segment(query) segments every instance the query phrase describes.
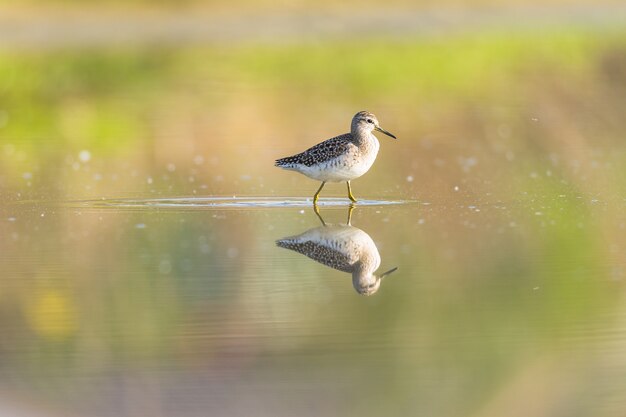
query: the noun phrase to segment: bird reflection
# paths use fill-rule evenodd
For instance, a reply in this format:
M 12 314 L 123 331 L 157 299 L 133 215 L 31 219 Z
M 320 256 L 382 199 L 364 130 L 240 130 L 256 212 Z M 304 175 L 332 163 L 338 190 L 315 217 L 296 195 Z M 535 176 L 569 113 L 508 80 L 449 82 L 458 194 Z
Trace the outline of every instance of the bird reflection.
M 398 268 L 394 268 L 379 275 L 375 275 L 375 271 L 380 267 L 381 259 L 377 247 L 369 235 L 362 230 L 351 225 L 351 217 L 354 206 L 349 207 L 347 223 L 333 225 L 325 223 L 316 206 L 315 211 L 323 226 L 310 229 L 298 235 L 283 238 L 276 241 L 277 246 L 298 252 L 322 264 L 341 271 L 352 274 L 353 286 L 358 293 L 364 295 L 371 295 L 376 293 L 379 289 L 383 279 Z

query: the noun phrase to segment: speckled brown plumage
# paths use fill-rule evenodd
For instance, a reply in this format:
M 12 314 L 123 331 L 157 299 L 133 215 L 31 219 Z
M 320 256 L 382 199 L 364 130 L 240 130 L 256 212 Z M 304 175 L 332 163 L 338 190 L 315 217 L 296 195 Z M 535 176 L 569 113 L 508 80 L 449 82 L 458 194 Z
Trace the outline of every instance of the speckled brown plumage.
M 356 150 L 356 146 L 353 142 L 353 137 L 351 133 L 347 133 L 324 141 L 312 147 L 301 153 L 276 160 L 275 166 L 283 168 L 287 168 L 291 166 L 304 165 L 309 167 L 314 165 L 332 160 L 345 155 L 351 151 Z
M 280 247 L 295 251 L 308 257 L 322 264 L 338 270 L 340 271 L 349 273 L 353 271 L 354 267 L 350 262 L 350 257 L 327 246 L 317 242 L 311 241 L 304 241 L 288 238 L 276 240 L 276 245 Z

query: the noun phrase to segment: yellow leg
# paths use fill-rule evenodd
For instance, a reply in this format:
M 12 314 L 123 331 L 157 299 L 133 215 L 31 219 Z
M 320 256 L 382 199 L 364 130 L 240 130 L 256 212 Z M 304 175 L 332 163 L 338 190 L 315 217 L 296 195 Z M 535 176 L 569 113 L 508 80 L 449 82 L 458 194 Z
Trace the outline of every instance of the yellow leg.
M 313 205 L 315 206 L 317 205 L 317 201 L 320 193 L 325 184 L 323 181 L 321 185 L 315 194 L 313 200 Z
M 350 181 L 347 181 L 348 195 L 350 200 L 354 203 L 358 202 L 357 201 L 356 199 L 352 194 L 351 190 Z

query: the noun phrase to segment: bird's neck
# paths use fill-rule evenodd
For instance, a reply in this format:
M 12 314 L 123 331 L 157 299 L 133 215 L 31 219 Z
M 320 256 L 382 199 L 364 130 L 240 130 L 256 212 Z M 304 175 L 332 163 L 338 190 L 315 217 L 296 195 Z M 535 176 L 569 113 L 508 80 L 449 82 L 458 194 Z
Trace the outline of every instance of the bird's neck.
M 356 145 L 360 147 L 365 147 L 374 146 L 378 142 L 375 136 L 371 132 L 370 130 L 366 129 L 361 129 L 357 128 L 352 130 L 352 134 L 353 140 Z

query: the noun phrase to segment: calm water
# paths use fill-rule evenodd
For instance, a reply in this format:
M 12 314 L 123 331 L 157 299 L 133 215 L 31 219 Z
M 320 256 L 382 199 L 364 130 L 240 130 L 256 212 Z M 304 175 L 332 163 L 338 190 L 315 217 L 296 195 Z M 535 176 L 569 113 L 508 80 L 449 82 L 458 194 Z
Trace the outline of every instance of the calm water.
M 514 201 L 476 204 L 461 194 L 456 200 L 362 205 L 352 212 L 351 227 L 346 226 L 348 208 L 335 199 L 321 209 L 322 223 L 304 200 L 290 199 L 292 206 L 280 207 L 280 200 L 249 199 L 247 208 L 207 205 L 207 199 L 182 199 L 189 207 L 136 199 L 125 207 L 119 201 L 32 203 L 3 206 L 1 224 L 0 359 L 3 414 L 10 415 L 170 416 L 239 415 L 425 415 L 432 416 L 569 415 L 622 415 L 626 386 L 626 313 L 623 308 L 623 270 L 617 241 L 605 240 L 624 227 L 612 210 L 621 212 L 623 204 L 568 200 L 568 196 L 554 197 L 548 210 Z M 315 239 L 327 239 L 333 247 L 371 240 L 381 259 L 378 274 L 398 266 L 369 297 L 356 293 L 351 274 L 331 268 L 300 253 L 277 246 L 276 240 L 308 232 L 309 244 L 299 246 L 300 251 L 315 249 Z M 322 261 L 327 252 L 319 251 L 313 256 Z

